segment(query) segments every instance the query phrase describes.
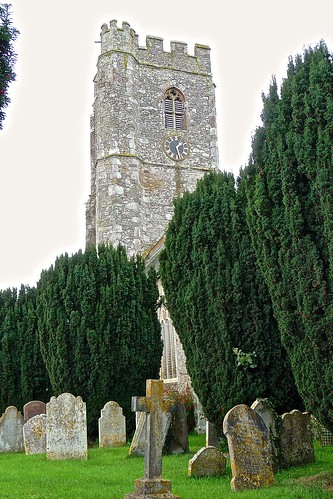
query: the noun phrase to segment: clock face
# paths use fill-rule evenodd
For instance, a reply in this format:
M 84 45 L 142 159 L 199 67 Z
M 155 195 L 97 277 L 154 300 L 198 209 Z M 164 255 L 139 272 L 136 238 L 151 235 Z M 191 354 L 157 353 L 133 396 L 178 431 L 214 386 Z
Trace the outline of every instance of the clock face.
M 165 152 L 171 159 L 176 160 L 184 160 L 187 156 L 189 151 L 189 147 L 187 141 L 183 138 L 179 136 L 170 136 L 165 142 Z

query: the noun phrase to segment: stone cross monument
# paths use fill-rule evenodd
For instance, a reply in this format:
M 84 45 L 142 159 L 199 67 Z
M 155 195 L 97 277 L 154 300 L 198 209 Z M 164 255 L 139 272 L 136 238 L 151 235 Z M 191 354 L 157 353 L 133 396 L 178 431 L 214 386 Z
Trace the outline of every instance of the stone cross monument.
M 135 488 L 134 493 L 126 494 L 124 498 L 131 499 L 145 497 L 150 498 L 161 497 L 166 498 L 181 499 L 180 496 L 173 495 L 171 492 L 171 481 L 162 479 L 163 422 L 163 412 L 172 412 L 174 401 L 167 399 L 163 399 L 163 381 L 149 379 L 146 383 L 146 397 L 132 397 L 132 410 L 137 411 L 146 412 L 147 414 L 145 455 L 144 460 L 145 465 L 144 478 L 135 480 Z

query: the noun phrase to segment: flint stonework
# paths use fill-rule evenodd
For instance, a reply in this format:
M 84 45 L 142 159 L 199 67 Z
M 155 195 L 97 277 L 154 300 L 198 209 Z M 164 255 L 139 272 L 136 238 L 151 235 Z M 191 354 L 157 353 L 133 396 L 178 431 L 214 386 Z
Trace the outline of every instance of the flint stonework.
M 54 460 L 77 459 L 87 459 L 87 437 L 86 414 L 86 406 L 81 397 L 76 397 L 69 393 L 62 393 L 58 398 L 54 397 L 47 403 L 46 408 L 47 419 L 46 422 L 46 449 L 47 459 Z
M 263 487 L 267 487 L 273 484 L 274 480 L 268 434 L 266 426 L 260 416 L 253 410 L 244 404 L 241 404 L 236 406 L 227 413 L 224 419 L 223 426 L 223 431 L 227 438 L 228 442 L 232 473 L 231 488 L 235 490 L 252 489 Z

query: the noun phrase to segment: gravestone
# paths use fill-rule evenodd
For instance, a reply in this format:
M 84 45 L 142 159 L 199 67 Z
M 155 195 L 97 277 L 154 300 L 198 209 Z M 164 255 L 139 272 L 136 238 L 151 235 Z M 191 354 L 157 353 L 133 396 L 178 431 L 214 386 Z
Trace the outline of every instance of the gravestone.
M 50 401 L 46 404 L 46 451 L 47 459 L 53 460 L 74 459 L 87 459 L 87 437 L 86 414 L 86 406 L 81 397 L 76 397 L 69 393 L 64 393 L 56 397 L 51 397 Z
M 16 407 L 12 406 L 8 406 L 0 419 L 0 452 L 16 452 L 23 451 L 24 446 L 23 439 L 23 424 L 24 422 L 23 417 Z
M 136 412 L 136 428 L 130 447 L 129 451 L 129 455 L 138 456 L 143 457 L 145 452 L 146 432 L 147 416 L 147 412 Z M 163 448 L 172 418 L 172 415 L 169 413 L 163 413 L 163 424 L 162 443 Z
M 210 446 L 217 447 L 218 447 L 218 436 L 216 426 L 215 424 L 208 421 L 206 421 L 206 447 Z
M 106 403 L 101 411 L 101 416 L 98 421 L 99 435 L 99 447 L 117 447 L 126 445 L 126 420 L 121 407 L 115 401 L 110 401 Z
M 250 407 L 256 412 L 257 412 L 264 422 L 267 428 L 269 437 L 269 443 L 272 459 L 272 466 L 274 472 L 278 471 L 279 467 L 279 459 L 277 441 L 278 434 L 277 430 L 277 426 L 278 416 L 269 402 L 267 398 L 261 399 L 256 399 L 254 403 Z
M 163 436 L 163 413 L 170 412 L 173 408 L 174 401 L 163 399 L 163 380 L 147 380 L 146 385 L 146 397 L 132 397 L 132 410 L 135 411 L 147 412 L 146 438 L 144 464 L 144 478 L 135 480 L 133 493 L 126 494 L 124 498 L 131 499 L 141 499 L 142 497 L 179 499 L 181 498 L 171 493 L 171 481 L 162 478 L 162 452 L 163 446 L 162 442 Z
M 39 414 L 30 418 L 23 426 L 23 431 L 24 447 L 26 455 L 46 453 L 46 414 Z
M 230 485 L 233 490 L 250 489 L 270 486 L 274 483 L 274 479 L 269 444 L 268 431 L 261 417 L 252 409 L 244 404 L 240 404 L 231 409 L 225 416 L 223 424 L 223 431 L 227 438 L 228 442 L 232 473 L 232 479 Z
M 172 415 L 169 413 L 163 413 L 169 415 L 172 417 L 169 429 L 167 436 L 165 440 L 164 451 L 168 454 L 177 454 L 188 453 L 189 451 L 188 429 L 187 422 L 187 416 L 185 406 L 179 402 L 175 402 L 173 409 Z
M 41 414 L 46 414 L 46 405 L 44 402 L 40 401 L 30 401 L 24 405 L 23 409 L 24 423 L 25 423 L 31 418 L 34 416 Z
M 310 424 L 310 413 L 297 410 L 293 410 L 289 413 L 284 413 L 281 418 L 281 423 L 279 439 L 281 466 L 285 468 L 302 465 L 314 462 L 315 459 L 313 441 L 313 435 Z
M 216 447 L 212 446 L 207 446 L 202 448 L 190 459 L 188 468 L 188 472 L 189 476 L 201 477 L 214 476 L 219 476 L 225 473 L 226 469 L 226 459 L 220 451 Z

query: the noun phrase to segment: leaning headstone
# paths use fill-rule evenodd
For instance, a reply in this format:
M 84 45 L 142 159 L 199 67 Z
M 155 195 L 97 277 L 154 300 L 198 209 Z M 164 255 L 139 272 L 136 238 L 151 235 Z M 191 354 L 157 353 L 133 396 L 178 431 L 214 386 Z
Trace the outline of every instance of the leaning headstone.
M 51 397 L 50 401 L 46 404 L 46 412 L 47 416 L 46 423 L 46 451 L 47 459 L 57 460 L 70 459 L 87 459 L 87 437 L 86 414 L 86 406 L 81 397 L 76 397 L 69 393 L 64 393 L 56 397 Z
M 216 447 L 212 446 L 207 446 L 202 448 L 190 459 L 188 468 L 188 472 L 189 476 L 202 477 L 215 476 L 219 476 L 225 473 L 226 469 L 226 459 L 220 451 Z
M 223 431 L 227 438 L 229 450 L 232 473 L 232 479 L 230 485 L 233 490 L 250 489 L 265 487 L 272 485 L 274 481 L 269 444 L 268 432 L 266 426 L 260 416 L 252 409 L 244 404 L 240 404 L 231 409 L 225 416 L 223 424 Z
M 172 414 L 172 418 L 168 433 L 165 441 L 164 450 L 167 454 L 177 454 L 188 453 L 189 451 L 188 429 L 187 422 L 187 416 L 185 406 L 179 402 L 175 402 Z M 163 413 L 166 414 L 171 414 L 169 413 Z
M 46 404 L 41 401 L 37 401 L 33 400 L 35 401 L 30 401 L 24 405 L 23 409 L 24 423 L 25 423 L 31 418 L 37 415 L 42 414 L 46 414 Z
M 132 410 L 135 411 L 147 412 L 147 417 L 145 455 L 144 460 L 145 468 L 144 477 L 140 479 L 135 480 L 133 493 L 127 494 L 124 497 L 128 499 L 140 499 L 144 497 L 159 498 L 181 499 L 180 496 L 176 496 L 171 493 L 171 481 L 162 478 L 162 451 L 163 447 L 162 443 L 163 427 L 163 413 L 171 411 L 174 402 L 169 400 L 163 399 L 163 380 L 147 380 L 146 385 L 146 397 L 132 397 Z
M 216 426 L 215 424 L 210 422 L 207 419 L 206 424 L 206 447 L 209 446 L 218 447 L 218 436 Z
M 23 426 L 23 431 L 24 447 L 26 455 L 46 453 L 46 414 L 39 414 L 30 418 Z
M 126 420 L 121 407 L 115 401 L 110 401 L 106 403 L 101 411 L 101 416 L 98 421 L 99 435 L 99 447 L 117 447 L 126 445 Z
M 136 428 L 130 447 L 129 451 L 129 455 L 135 456 L 139 456 L 143 457 L 145 453 L 146 432 L 147 416 L 147 412 L 136 412 L 136 419 L 137 423 Z M 163 413 L 163 423 L 162 444 L 164 448 L 165 441 L 171 422 L 173 416 L 169 413 Z
M 315 459 L 313 441 L 314 439 L 310 424 L 311 420 L 310 413 L 297 410 L 293 410 L 289 413 L 284 413 L 281 418 L 281 424 L 279 437 L 280 457 L 282 467 L 287 468 L 293 466 L 297 466 L 312 463 Z
M 267 428 L 269 437 L 269 444 L 272 457 L 272 461 L 273 471 L 277 472 L 279 468 L 279 460 L 277 442 L 277 426 L 278 416 L 269 402 L 267 398 L 261 399 L 256 399 L 254 403 L 250 407 L 256 412 L 257 412 L 264 422 Z
M 0 452 L 10 452 L 23 451 L 24 446 L 23 441 L 23 424 L 24 422 L 23 417 L 16 407 L 12 406 L 8 406 L 0 419 Z

